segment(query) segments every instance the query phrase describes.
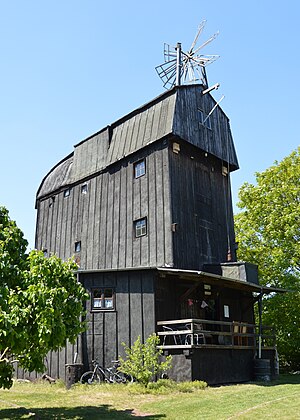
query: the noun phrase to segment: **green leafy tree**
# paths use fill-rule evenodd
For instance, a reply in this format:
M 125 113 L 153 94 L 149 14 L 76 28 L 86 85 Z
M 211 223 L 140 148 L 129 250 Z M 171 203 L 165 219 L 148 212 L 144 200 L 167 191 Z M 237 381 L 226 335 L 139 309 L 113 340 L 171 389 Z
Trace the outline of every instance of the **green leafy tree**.
M 146 386 L 155 375 L 165 372 L 171 367 L 172 356 L 170 355 L 166 357 L 165 361 L 162 361 L 162 350 L 157 348 L 160 341 L 158 336 L 154 333 L 148 337 L 144 344 L 142 343 L 140 335 L 134 343 L 131 348 L 127 346 L 123 343 L 126 355 L 126 359 L 120 358 L 120 370 L 125 373 L 133 376 L 137 381 Z
M 277 332 L 277 342 L 281 363 L 292 369 L 299 369 L 300 365 L 300 147 L 280 162 L 277 162 L 265 171 L 261 173 L 256 173 L 256 185 L 245 183 L 240 190 L 238 207 L 243 211 L 235 216 L 236 236 L 239 243 L 238 255 L 239 259 L 255 263 L 259 268 L 260 284 L 284 288 L 292 291 L 285 294 L 279 294 L 264 299 L 263 322 L 275 325 Z
M 10 361 L 12 357 L 18 360 L 21 367 L 30 371 L 35 370 L 41 372 L 45 370 L 43 359 L 50 350 L 57 350 L 65 345 L 67 340 L 74 342 L 79 333 L 83 331 L 85 326 L 81 319 L 83 304 L 87 297 L 85 290 L 74 275 L 77 265 L 71 260 L 64 262 L 55 256 L 46 258 L 41 251 L 31 251 L 28 256 L 26 253 L 27 243 L 16 223 L 9 218 L 8 212 L 4 207 L 0 207 L 0 387 L 9 388 L 12 384 L 13 369 Z

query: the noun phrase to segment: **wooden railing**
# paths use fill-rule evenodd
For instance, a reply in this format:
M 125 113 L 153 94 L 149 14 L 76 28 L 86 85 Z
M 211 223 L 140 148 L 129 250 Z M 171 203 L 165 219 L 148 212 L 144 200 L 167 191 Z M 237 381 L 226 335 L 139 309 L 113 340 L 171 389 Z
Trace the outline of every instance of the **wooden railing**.
M 257 349 L 258 345 L 259 329 L 258 325 L 251 324 L 243 322 L 238 322 L 214 321 L 202 319 L 184 319 L 180 320 L 157 321 L 158 330 L 157 333 L 160 337 L 160 348 L 166 349 L 171 348 L 213 347 L 234 348 L 248 348 Z M 275 334 L 272 327 L 268 326 L 262 326 L 261 331 L 261 344 L 264 349 L 275 348 Z

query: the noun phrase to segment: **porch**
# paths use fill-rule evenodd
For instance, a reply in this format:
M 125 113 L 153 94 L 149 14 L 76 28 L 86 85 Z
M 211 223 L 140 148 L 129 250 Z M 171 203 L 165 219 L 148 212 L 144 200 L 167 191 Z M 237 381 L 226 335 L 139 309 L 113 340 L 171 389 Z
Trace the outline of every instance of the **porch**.
M 160 338 L 159 348 L 163 350 L 163 355 L 172 355 L 172 367 L 168 374 L 171 379 L 178 381 L 204 380 L 210 385 L 245 382 L 255 379 L 255 365 L 258 359 L 268 359 L 270 363 L 270 377 L 275 378 L 278 372 L 278 368 L 276 364 L 276 341 L 274 331 L 272 327 L 242 322 L 212 321 L 214 320 L 189 318 L 188 319 L 157 321 L 157 333 Z
M 252 350 L 254 355 L 260 353 L 264 350 L 276 350 L 276 339 L 274 329 L 270 326 L 252 324 L 244 322 L 229 321 L 219 321 L 204 319 L 197 319 L 191 318 L 189 319 L 159 321 L 157 323 L 157 333 L 160 338 L 160 343 L 159 348 L 164 350 L 177 349 L 212 348 L 240 350 L 241 349 Z

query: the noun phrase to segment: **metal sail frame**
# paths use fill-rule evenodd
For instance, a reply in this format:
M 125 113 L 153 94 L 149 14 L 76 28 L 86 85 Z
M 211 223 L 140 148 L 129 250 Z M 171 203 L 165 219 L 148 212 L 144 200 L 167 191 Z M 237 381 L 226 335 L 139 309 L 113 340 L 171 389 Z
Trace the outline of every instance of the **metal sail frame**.
M 171 88 L 175 85 L 179 85 L 183 83 L 194 83 L 200 80 L 204 86 L 208 86 L 206 71 L 205 67 L 220 57 L 217 55 L 211 55 L 197 54 L 200 50 L 204 48 L 218 36 L 219 32 L 217 32 L 206 41 L 196 48 L 197 41 L 203 30 L 207 20 L 203 20 L 199 26 L 197 33 L 188 52 L 184 52 L 179 41 L 175 47 L 170 47 L 170 45 L 165 43 L 164 46 L 164 63 L 155 68 L 158 75 L 164 83 L 162 87 Z

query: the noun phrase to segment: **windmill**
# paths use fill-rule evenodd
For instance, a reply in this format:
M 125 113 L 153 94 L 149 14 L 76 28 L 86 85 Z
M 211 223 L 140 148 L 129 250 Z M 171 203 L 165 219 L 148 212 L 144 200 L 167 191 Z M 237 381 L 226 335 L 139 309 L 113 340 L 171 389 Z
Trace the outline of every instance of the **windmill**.
M 177 43 L 176 47 L 172 47 L 168 44 L 164 43 L 164 63 L 155 68 L 159 76 L 163 82 L 163 85 L 166 89 L 171 88 L 175 85 L 180 85 L 186 83 L 193 83 L 200 81 L 206 88 L 208 85 L 205 67 L 220 57 L 217 55 L 211 55 L 199 54 L 199 52 L 217 37 L 219 33 L 218 32 L 213 35 L 206 41 L 199 46 L 197 46 L 198 39 L 202 32 L 206 24 L 206 20 L 203 20 L 199 27 L 196 35 L 189 51 L 184 52 L 181 47 L 181 43 Z

